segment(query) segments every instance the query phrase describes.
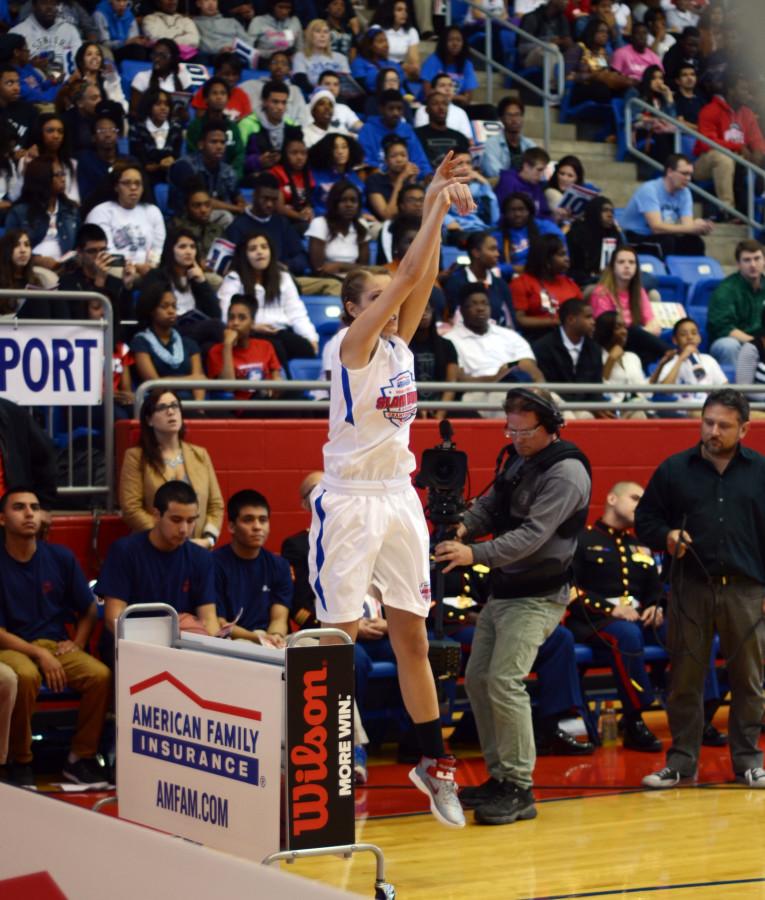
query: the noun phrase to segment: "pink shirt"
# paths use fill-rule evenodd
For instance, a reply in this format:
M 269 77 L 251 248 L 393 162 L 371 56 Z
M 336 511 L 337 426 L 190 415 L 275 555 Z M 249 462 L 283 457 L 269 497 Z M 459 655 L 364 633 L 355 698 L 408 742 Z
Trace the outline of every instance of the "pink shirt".
M 593 291 L 590 297 L 590 304 L 596 318 L 603 312 L 616 310 L 617 307 L 613 297 L 602 285 L 598 285 Z M 627 291 L 621 291 L 618 296 L 618 307 L 627 326 L 632 325 L 632 316 L 629 306 L 629 300 Z M 645 289 L 641 289 L 640 304 L 644 327 L 654 318 L 649 297 Z
M 653 50 L 646 48 L 642 53 L 638 53 L 631 45 L 625 45 L 614 52 L 611 61 L 611 67 L 625 76 L 638 81 L 640 80 L 644 72 L 649 66 L 657 65 L 663 70 L 663 66 L 659 57 Z

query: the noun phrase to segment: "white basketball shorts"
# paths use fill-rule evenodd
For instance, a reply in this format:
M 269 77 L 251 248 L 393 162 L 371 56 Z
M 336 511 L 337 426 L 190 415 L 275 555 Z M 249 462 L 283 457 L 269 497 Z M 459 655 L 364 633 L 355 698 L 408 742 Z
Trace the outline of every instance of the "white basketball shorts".
M 326 476 L 311 494 L 312 520 L 309 536 L 309 578 L 316 597 L 316 614 L 320 621 L 330 623 L 354 622 L 362 617 L 365 594 L 371 584 L 379 590 L 384 605 L 404 610 L 426 618 L 431 605 L 430 591 L 429 535 L 420 501 L 408 478 L 389 482 L 339 481 Z

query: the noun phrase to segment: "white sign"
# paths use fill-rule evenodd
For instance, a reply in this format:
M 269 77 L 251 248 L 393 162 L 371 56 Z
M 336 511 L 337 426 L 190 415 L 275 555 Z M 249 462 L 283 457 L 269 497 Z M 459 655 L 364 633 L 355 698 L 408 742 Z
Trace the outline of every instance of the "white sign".
M 283 697 L 283 668 L 229 657 L 120 640 L 119 644 L 117 699 L 118 722 L 117 785 L 121 817 L 257 861 L 280 849 L 279 827 Z
M 559 207 L 566 209 L 574 216 L 581 216 L 592 199 L 600 194 L 599 189 L 591 189 L 582 185 L 572 184 L 566 190 L 559 204 Z
M 20 405 L 63 406 L 75 405 L 93 406 L 102 403 L 104 351 L 102 329 L 80 325 L 19 325 L 0 323 L 0 396 L 7 397 Z

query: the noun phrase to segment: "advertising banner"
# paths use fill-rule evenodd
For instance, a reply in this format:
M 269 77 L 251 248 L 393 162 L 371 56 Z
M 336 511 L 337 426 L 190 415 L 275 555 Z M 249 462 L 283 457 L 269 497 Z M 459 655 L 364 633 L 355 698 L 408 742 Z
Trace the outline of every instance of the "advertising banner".
M 51 325 L 17 326 L 10 322 L 0 324 L 0 395 L 20 405 L 59 406 L 92 406 L 100 404 L 102 399 L 104 349 L 102 329 L 78 325 Z
M 205 653 L 199 653 L 120 640 L 118 656 L 118 728 L 117 785 L 121 817 L 231 853 L 258 861 L 279 849 L 279 827 L 283 688 L 281 667 Z
M 353 724 L 354 674 L 354 652 L 352 644 L 327 646 L 299 646 L 286 650 L 287 766 L 286 795 L 288 828 L 287 847 L 291 850 L 333 846 L 355 843 L 353 760 L 354 747 Z

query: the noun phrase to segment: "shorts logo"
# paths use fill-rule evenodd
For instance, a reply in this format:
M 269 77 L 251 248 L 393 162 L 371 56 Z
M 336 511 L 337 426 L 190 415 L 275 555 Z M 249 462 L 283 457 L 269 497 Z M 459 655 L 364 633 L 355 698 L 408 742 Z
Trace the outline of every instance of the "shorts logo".
M 419 591 L 421 596 L 423 600 L 429 603 L 431 600 L 431 587 L 429 582 L 424 582 L 419 584 Z
M 381 396 L 377 400 L 375 408 L 382 411 L 385 418 L 397 427 L 407 423 L 416 416 L 417 408 L 417 391 L 412 373 L 408 370 L 398 374 L 391 378 L 388 384 L 380 389 Z

